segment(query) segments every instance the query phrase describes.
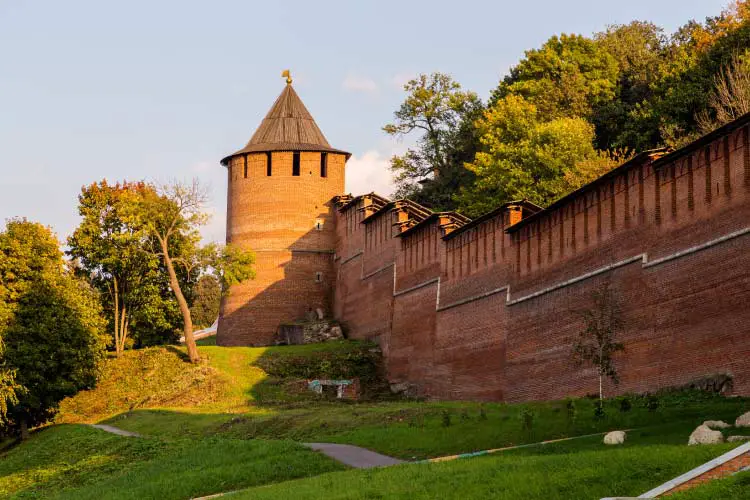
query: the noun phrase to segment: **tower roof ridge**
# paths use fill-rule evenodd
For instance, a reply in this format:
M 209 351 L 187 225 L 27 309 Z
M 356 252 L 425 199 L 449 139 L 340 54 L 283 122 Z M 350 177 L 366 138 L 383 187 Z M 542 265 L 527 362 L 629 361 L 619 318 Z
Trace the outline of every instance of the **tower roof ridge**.
M 226 164 L 229 159 L 236 155 L 254 152 L 283 151 L 311 151 L 332 152 L 344 154 L 349 157 L 351 153 L 332 148 L 291 84 L 286 84 L 284 88 L 244 148 L 222 159 L 222 164 Z

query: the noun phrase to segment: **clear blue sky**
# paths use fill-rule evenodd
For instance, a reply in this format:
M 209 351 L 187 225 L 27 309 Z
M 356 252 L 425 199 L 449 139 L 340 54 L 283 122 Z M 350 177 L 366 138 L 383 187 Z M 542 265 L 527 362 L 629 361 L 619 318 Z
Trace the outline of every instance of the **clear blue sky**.
M 553 34 L 561 32 L 587 34 L 636 19 L 653 21 L 670 32 L 687 21 L 720 13 L 728 0 L 620 0 L 442 1 L 305 1 L 253 2 L 237 0 L 193 1 L 0 0 L 0 220 L 19 215 L 52 226 L 63 239 L 77 225 L 76 198 L 81 186 L 103 178 L 165 180 L 198 177 L 211 186 L 214 219 L 203 234 L 209 239 L 223 239 L 226 180 L 218 159 L 244 145 L 283 86 L 280 71 L 291 67 L 297 90 L 333 146 L 355 153 L 347 170 L 349 191 L 388 190 L 387 157 L 404 147 L 387 139 L 381 131 L 402 99 L 400 83 L 419 72 L 443 71 L 484 98 L 526 49 L 537 47 Z

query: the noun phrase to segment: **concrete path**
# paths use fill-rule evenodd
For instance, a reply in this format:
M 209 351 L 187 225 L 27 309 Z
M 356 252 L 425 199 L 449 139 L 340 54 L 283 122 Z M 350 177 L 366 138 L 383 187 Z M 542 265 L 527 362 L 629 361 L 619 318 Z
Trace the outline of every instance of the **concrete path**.
M 88 424 L 92 427 L 114 434 L 122 436 L 131 437 L 142 437 L 140 434 L 124 430 L 113 426 L 102 424 Z
M 377 453 L 357 446 L 343 444 L 321 443 L 303 443 L 307 446 L 351 467 L 358 468 L 369 468 L 396 465 L 404 462 L 404 461 Z

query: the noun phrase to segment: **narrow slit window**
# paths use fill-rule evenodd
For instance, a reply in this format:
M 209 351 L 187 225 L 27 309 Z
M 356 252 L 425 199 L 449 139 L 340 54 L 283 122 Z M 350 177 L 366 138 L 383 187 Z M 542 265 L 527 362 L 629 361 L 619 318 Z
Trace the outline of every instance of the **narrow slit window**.
M 295 176 L 300 176 L 300 153 L 298 152 L 294 152 L 293 155 L 293 170 L 292 175 Z
M 266 175 L 271 177 L 272 173 L 272 155 L 271 151 L 266 153 L 267 159 L 267 164 Z
M 247 178 L 248 176 L 248 160 L 247 155 L 244 155 L 244 178 Z
M 315 281 L 318 283 L 322 282 L 322 272 L 316 272 L 315 277 Z
M 327 177 L 327 166 L 328 160 L 327 153 L 323 152 L 321 153 L 320 170 L 320 176 L 323 178 Z

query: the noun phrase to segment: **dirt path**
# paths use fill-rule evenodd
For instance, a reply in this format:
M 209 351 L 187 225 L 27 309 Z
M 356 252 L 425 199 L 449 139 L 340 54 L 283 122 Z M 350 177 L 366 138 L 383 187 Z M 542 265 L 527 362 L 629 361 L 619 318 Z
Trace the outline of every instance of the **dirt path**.
M 142 437 L 140 434 L 124 430 L 113 426 L 102 424 L 88 424 L 92 427 L 114 434 L 121 436 L 130 437 Z
M 374 452 L 367 449 L 356 446 L 343 444 L 321 443 L 303 443 L 307 446 L 316 451 L 320 451 L 327 456 L 354 468 L 369 468 L 396 465 L 404 462 L 404 461 Z

